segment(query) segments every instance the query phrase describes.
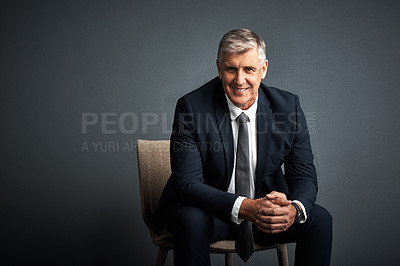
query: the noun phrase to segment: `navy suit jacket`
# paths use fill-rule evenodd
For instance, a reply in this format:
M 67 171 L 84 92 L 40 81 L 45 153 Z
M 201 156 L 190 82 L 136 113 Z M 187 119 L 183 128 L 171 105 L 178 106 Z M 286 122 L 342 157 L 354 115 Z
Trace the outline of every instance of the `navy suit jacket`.
M 228 222 L 230 218 L 232 207 L 238 195 L 227 192 L 232 175 L 234 160 L 234 145 L 229 111 L 221 80 L 217 77 L 195 90 L 180 98 L 177 103 L 175 112 L 170 145 L 171 163 L 172 174 L 165 187 L 153 217 L 153 230 L 160 235 L 170 208 L 178 202 L 200 208 L 220 219 Z M 317 190 L 317 179 L 306 121 L 297 96 L 287 92 L 261 84 L 259 90 L 257 113 L 257 152 L 257 161 L 255 183 L 255 198 L 263 197 L 272 190 L 285 193 L 288 199 L 301 201 L 309 214 L 315 202 Z

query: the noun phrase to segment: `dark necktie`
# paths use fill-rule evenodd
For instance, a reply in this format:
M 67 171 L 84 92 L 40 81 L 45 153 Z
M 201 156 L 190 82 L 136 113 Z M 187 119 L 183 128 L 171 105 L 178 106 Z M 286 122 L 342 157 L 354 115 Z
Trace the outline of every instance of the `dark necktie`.
M 250 170 L 249 147 L 249 142 L 247 122 L 250 119 L 242 112 L 237 118 L 239 125 L 237 144 L 236 160 L 235 181 L 235 193 L 242 196 L 249 197 L 250 195 Z M 251 222 L 247 220 L 243 220 L 236 230 L 236 234 L 235 251 L 244 262 L 246 262 L 254 252 L 254 247 L 252 230 L 252 226 Z

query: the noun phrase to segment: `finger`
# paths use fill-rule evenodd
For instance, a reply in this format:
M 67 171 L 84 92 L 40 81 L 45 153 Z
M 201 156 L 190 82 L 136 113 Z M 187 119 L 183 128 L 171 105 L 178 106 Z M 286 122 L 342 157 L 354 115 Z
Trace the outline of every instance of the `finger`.
M 258 215 L 257 219 L 259 222 L 259 223 L 275 225 L 273 224 L 288 224 L 290 219 L 286 216 L 270 216 Z
M 286 208 L 278 207 L 280 208 L 269 208 L 261 207 L 259 211 L 259 212 L 261 215 L 272 216 L 280 216 L 289 215 L 289 210 Z
M 271 192 L 265 196 L 269 198 L 274 198 L 282 196 L 280 195 L 282 194 L 276 191 L 273 191 Z
M 267 233 L 274 234 L 286 231 L 293 223 L 293 222 L 286 223 L 282 224 L 273 224 L 263 223 L 259 221 L 257 225 L 258 230 L 263 231 L 261 232 Z
M 262 200 L 259 201 L 260 205 L 260 208 L 264 207 L 265 208 L 271 208 L 280 207 L 280 205 L 274 203 L 270 200 L 266 199 Z
M 280 198 L 274 198 L 276 199 L 271 199 L 271 202 L 278 205 L 283 206 L 287 206 L 291 204 L 292 202 L 289 200 L 284 199 Z
M 287 199 L 286 194 L 282 193 L 282 192 L 273 191 L 271 192 L 270 193 L 266 195 L 266 197 L 271 199 L 275 198 L 278 198 Z
M 272 230 L 266 229 L 259 227 L 257 229 L 267 234 L 277 234 L 282 233 L 286 231 L 286 229 Z
M 286 195 L 283 193 L 275 191 L 272 191 L 272 192 L 266 195 L 266 198 L 270 200 L 275 204 L 283 205 L 287 205 L 291 204 L 291 201 L 289 200 L 287 200 Z
M 258 220 L 256 224 L 259 227 L 263 228 L 265 230 L 282 230 L 286 228 L 287 228 L 288 224 L 286 223 L 272 223 L 274 224 L 268 223 L 264 223 Z
M 256 228 L 262 232 L 270 234 L 275 234 L 283 232 L 287 230 L 287 227 L 274 228 L 274 229 L 267 228 L 260 226 L 259 226 Z
M 266 230 L 283 230 L 287 228 L 291 225 L 291 223 L 290 219 L 287 218 L 289 217 L 281 217 L 277 218 L 277 217 L 258 216 L 255 222 L 256 225 Z
M 286 230 L 289 226 L 290 225 L 285 223 L 277 224 L 272 224 L 259 222 L 256 224 L 258 228 L 262 228 L 264 232 L 266 230 L 273 231 Z

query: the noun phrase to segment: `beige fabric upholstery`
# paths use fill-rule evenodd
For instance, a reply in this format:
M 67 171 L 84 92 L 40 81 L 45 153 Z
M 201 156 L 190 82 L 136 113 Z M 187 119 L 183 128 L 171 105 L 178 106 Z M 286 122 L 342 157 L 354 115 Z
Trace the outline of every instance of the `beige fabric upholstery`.
M 142 216 L 145 223 L 150 232 L 153 243 L 158 246 L 165 244 L 166 240 L 172 237 L 167 231 L 163 232 L 159 237 L 152 231 L 151 224 L 151 219 L 160 198 L 163 188 L 171 173 L 170 166 L 169 140 L 148 141 L 144 140 L 137 140 L 137 147 L 139 171 L 139 178 L 141 202 Z M 171 245 L 172 248 L 173 243 Z
M 145 224 L 149 230 L 151 239 L 154 245 L 159 246 L 159 253 L 157 258 L 156 265 L 164 265 L 168 251 L 173 249 L 173 237 L 165 228 L 160 236 L 156 236 L 151 227 L 151 219 L 160 197 L 165 184 L 171 174 L 170 165 L 169 140 L 137 140 L 137 146 L 138 166 L 142 216 Z M 235 242 L 230 240 L 216 242 L 211 244 L 209 249 L 214 253 L 224 253 L 226 260 L 225 265 L 232 265 L 233 259 L 232 255 L 235 251 Z M 279 265 L 284 266 L 288 265 L 287 249 L 285 245 L 264 246 L 255 244 L 256 251 L 277 248 Z

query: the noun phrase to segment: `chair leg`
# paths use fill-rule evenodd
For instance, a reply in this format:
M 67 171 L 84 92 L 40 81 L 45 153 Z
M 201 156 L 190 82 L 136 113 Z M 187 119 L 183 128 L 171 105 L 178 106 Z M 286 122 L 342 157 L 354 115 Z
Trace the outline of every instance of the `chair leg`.
M 279 265 L 282 266 L 289 266 L 288 256 L 287 249 L 287 245 L 285 244 L 280 244 L 282 245 L 278 245 L 276 249 L 277 249 L 278 261 Z
M 168 249 L 166 248 L 164 248 L 160 247 L 158 253 L 156 262 L 156 266 L 164 266 L 165 264 L 168 253 Z
M 225 266 L 233 266 L 233 253 L 225 253 Z

